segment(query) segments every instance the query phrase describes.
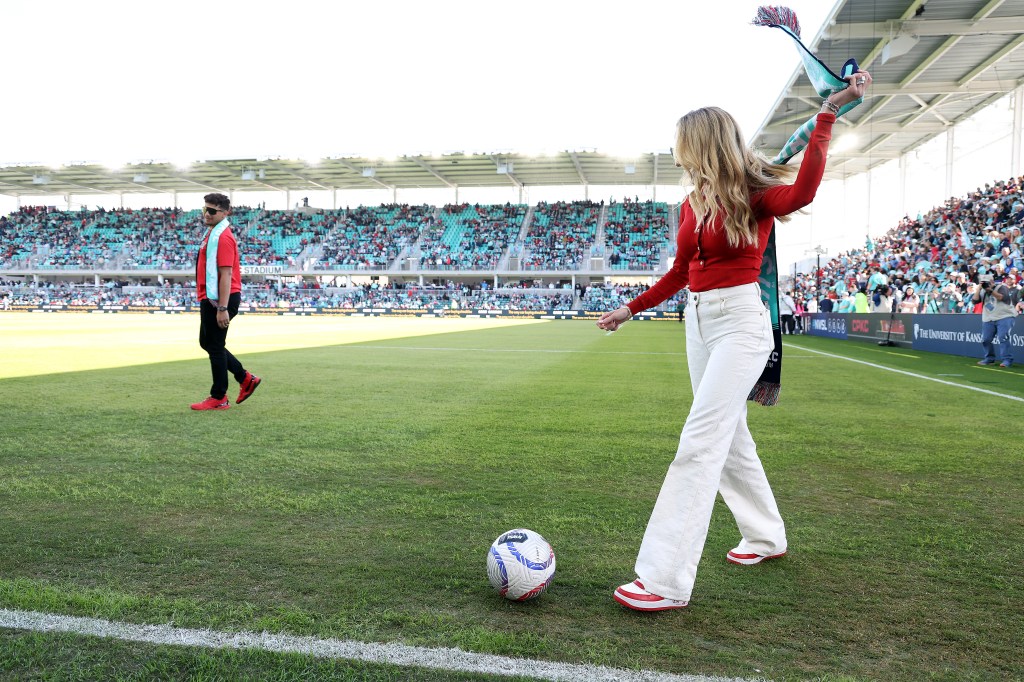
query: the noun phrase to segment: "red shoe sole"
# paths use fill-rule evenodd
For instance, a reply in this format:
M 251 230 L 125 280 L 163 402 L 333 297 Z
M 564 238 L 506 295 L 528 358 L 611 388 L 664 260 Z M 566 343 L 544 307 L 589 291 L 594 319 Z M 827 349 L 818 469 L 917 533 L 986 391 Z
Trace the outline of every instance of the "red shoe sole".
M 613 594 L 613 599 L 621 605 L 632 610 L 646 612 L 657 612 L 669 610 L 676 610 L 686 608 L 689 604 L 660 606 L 639 606 L 628 601 L 622 597 L 617 592 Z
M 775 555 L 763 556 L 752 554 L 735 555 L 730 551 L 727 555 L 727 561 L 739 565 L 755 565 L 765 561 L 776 559 L 784 557 L 788 553 L 784 552 Z

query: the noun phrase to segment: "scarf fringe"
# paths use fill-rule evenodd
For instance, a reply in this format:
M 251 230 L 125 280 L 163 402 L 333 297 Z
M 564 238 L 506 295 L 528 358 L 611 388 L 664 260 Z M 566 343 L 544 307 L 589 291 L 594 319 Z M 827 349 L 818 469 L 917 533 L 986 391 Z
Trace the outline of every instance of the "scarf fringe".
M 787 28 L 799 39 L 801 34 L 801 26 L 794 11 L 787 7 L 777 6 L 760 6 L 757 10 L 755 17 L 752 22 L 753 25 L 762 26 L 779 26 Z
M 750 392 L 748 399 L 764 406 L 773 406 L 778 403 L 781 386 L 781 384 L 764 381 L 759 381 Z

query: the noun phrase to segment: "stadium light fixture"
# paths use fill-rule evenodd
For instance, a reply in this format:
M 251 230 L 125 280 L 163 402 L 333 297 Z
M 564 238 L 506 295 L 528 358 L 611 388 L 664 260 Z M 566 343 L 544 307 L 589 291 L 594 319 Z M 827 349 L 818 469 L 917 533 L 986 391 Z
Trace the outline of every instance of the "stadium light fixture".
M 884 64 L 890 60 L 896 58 L 905 54 L 915 47 L 919 40 L 917 36 L 905 33 L 901 33 L 892 38 L 884 45 L 881 55 L 881 64 Z

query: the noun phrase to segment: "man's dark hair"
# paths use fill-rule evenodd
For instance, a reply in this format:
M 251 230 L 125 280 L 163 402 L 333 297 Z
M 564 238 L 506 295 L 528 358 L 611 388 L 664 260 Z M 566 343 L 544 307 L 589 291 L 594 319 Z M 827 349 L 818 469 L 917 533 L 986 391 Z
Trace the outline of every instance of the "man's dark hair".
M 204 201 L 208 204 L 215 206 L 220 209 L 226 210 L 226 211 L 231 209 L 231 203 L 229 197 L 220 193 L 212 193 L 204 196 Z

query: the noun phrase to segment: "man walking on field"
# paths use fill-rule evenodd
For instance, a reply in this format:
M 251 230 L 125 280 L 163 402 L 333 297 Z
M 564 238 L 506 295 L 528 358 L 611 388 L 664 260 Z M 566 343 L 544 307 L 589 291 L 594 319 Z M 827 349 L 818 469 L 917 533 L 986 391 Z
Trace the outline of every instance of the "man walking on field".
M 209 398 L 191 405 L 192 410 L 222 410 L 230 407 L 226 394 L 228 386 L 227 373 L 231 372 L 241 387 L 236 403 L 244 402 L 261 383 L 261 379 L 245 370 L 237 359 L 226 348 L 226 338 L 230 321 L 237 314 L 241 299 L 240 254 L 228 218 L 231 214 L 230 199 L 223 194 L 213 193 L 204 196 L 205 206 L 203 212 L 204 223 L 209 228 L 198 252 L 196 280 L 197 284 L 197 297 L 200 304 L 200 346 L 208 352 L 213 380 Z

